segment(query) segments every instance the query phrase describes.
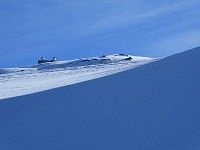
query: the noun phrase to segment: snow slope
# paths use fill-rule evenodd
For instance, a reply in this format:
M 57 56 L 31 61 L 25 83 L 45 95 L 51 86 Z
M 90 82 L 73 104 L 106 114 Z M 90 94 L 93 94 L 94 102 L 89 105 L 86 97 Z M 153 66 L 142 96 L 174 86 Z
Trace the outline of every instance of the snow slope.
M 200 47 L 186 52 L 174 55 L 158 61 L 133 69 L 128 70 L 120 73 L 89 81 L 71 85 L 37 93 L 11 98 L 0 101 L 0 150 L 11 150 L 15 149 L 26 150 L 36 150 L 34 149 L 47 150 L 51 149 L 62 150 L 66 149 L 73 150 L 200 150 L 200 144 L 200 72 L 199 68 L 200 60 Z
M 156 60 L 151 58 L 135 56 L 131 56 L 123 54 L 114 54 L 116 55 L 111 55 L 99 57 L 94 57 L 90 58 L 80 59 L 69 61 L 60 61 L 52 63 L 48 63 L 17 68 L 4 68 L 0 69 L 0 99 L 4 99 L 6 98 L 24 95 L 37 92 L 68 85 L 93 79 L 109 75 L 142 65 L 143 65 Z

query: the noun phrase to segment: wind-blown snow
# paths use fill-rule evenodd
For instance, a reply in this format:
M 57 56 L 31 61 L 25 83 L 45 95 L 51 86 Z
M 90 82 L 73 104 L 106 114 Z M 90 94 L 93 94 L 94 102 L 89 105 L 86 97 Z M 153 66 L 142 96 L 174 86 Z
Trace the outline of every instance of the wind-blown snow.
M 10 68 L 0 69 L 0 99 L 2 99 L 38 92 L 50 89 L 59 87 L 73 84 L 101 77 L 109 75 L 129 69 L 137 67 L 148 63 L 157 60 L 150 58 L 144 57 L 132 56 L 121 54 L 114 54 L 116 55 L 111 55 L 99 57 L 95 57 L 84 59 L 80 59 L 69 61 L 60 61 L 52 63 L 48 63 L 18 68 Z
M 189 51 L 172 56 L 161 60 L 116 74 L 93 80 L 32 94 L 6 99 L 0 101 L 0 149 L 3 150 L 37 150 L 35 149 L 46 150 L 52 149 L 59 150 L 154 150 L 200 150 L 200 71 L 199 67 L 200 61 L 200 47 Z

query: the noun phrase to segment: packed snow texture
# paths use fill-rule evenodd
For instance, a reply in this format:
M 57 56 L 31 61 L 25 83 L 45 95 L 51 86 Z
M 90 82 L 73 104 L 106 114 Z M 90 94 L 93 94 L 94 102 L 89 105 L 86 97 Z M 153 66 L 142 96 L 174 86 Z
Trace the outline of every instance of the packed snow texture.
M 117 54 L 111 55 L 106 56 L 96 57 L 80 59 L 69 61 L 61 61 L 50 63 L 39 64 L 26 67 L 16 68 L 4 68 L 0 69 L 0 99 L 3 99 L 11 97 L 19 96 L 23 95 L 42 91 L 63 86 L 69 85 L 97 78 L 109 75 L 142 65 L 143 65 L 156 60 L 151 58 L 135 56 L 131 56 L 123 54 Z
M 93 80 L 32 94 L 18 97 L 11 98 L 0 101 L 0 149 L 5 150 L 11 150 L 15 149 L 26 150 L 47 150 L 51 149 L 62 150 L 66 149 L 69 150 L 200 150 L 200 71 L 199 67 L 200 61 L 200 47 L 189 51 L 174 55 L 161 60 L 116 74 Z

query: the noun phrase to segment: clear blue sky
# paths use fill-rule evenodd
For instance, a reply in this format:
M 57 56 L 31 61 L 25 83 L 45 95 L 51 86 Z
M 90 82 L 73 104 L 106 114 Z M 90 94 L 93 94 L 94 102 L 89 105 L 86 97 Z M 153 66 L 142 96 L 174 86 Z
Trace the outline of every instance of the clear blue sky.
M 153 57 L 158 57 L 172 54 L 196 47 L 200 45 L 200 0 L 114 0 L 85 0 L 87 1 L 79 0 L 0 0 L 0 52 L 1 56 L 0 63 L 0 67 L 5 67 L 18 66 L 36 63 L 38 58 L 42 56 L 49 58 L 55 56 L 60 60 L 72 59 L 76 58 L 92 56 L 97 56 L 105 54 L 120 53 Z

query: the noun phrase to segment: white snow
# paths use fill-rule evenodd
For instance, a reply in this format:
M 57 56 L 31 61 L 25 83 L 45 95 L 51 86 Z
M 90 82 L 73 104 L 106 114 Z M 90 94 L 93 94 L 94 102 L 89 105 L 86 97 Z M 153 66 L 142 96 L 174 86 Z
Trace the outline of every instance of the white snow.
M 135 68 L 134 67 L 154 60 L 146 58 L 138 58 L 137 62 L 117 59 L 114 55 L 108 57 L 114 59 L 102 64 L 93 61 L 88 65 L 89 61 L 81 63 L 78 60 L 70 61 L 74 67 L 70 67 L 69 62 L 58 62 L 51 64 L 36 65 L 22 68 L 26 71 L 20 71 L 20 69 L 8 69 L 6 74 L 1 75 L 1 81 L 8 82 L 6 92 L 9 86 L 16 87 L 13 91 L 12 97 L 17 90 L 17 86 L 13 84 L 20 84 L 18 87 L 25 91 L 22 84 L 30 91 L 28 84 L 32 85 L 36 88 L 42 87 L 45 82 L 51 86 L 55 86 L 56 82 L 60 80 L 61 84 L 69 84 L 102 76 L 107 76 L 102 78 L 40 92 L 6 99 L 0 101 L 0 150 L 105 150 L 200 150 L 200 71 L 199 67 L 200 61 L 200 47 L 189 51 L 178 54 Z M 121 71 L 126 69 L 126 71 L 108 76 L 105 75 Z M 53 85 L 47 82 L 53 82 Z M 38 89 L 30 89 L 34 91 Z M 1 88 L 4 88 L 2 84 Z
M 121 54 L 113 54 L 115 55 L 110 55 L 99 57 L 86 58 L 68 61 L 59 61 L 51 63 L 40 64 L 17 68 L 0 68 L 0 99 L 2 99 L 29 94 L 42 91 L 73 84 L 93 79 L 109 75 L 123 71 L 143 65 L 151 62 L 157 60 L 151 58 L 145 57 L 133 56 Z M 130 60 L 127 58 L 133 58 Z

